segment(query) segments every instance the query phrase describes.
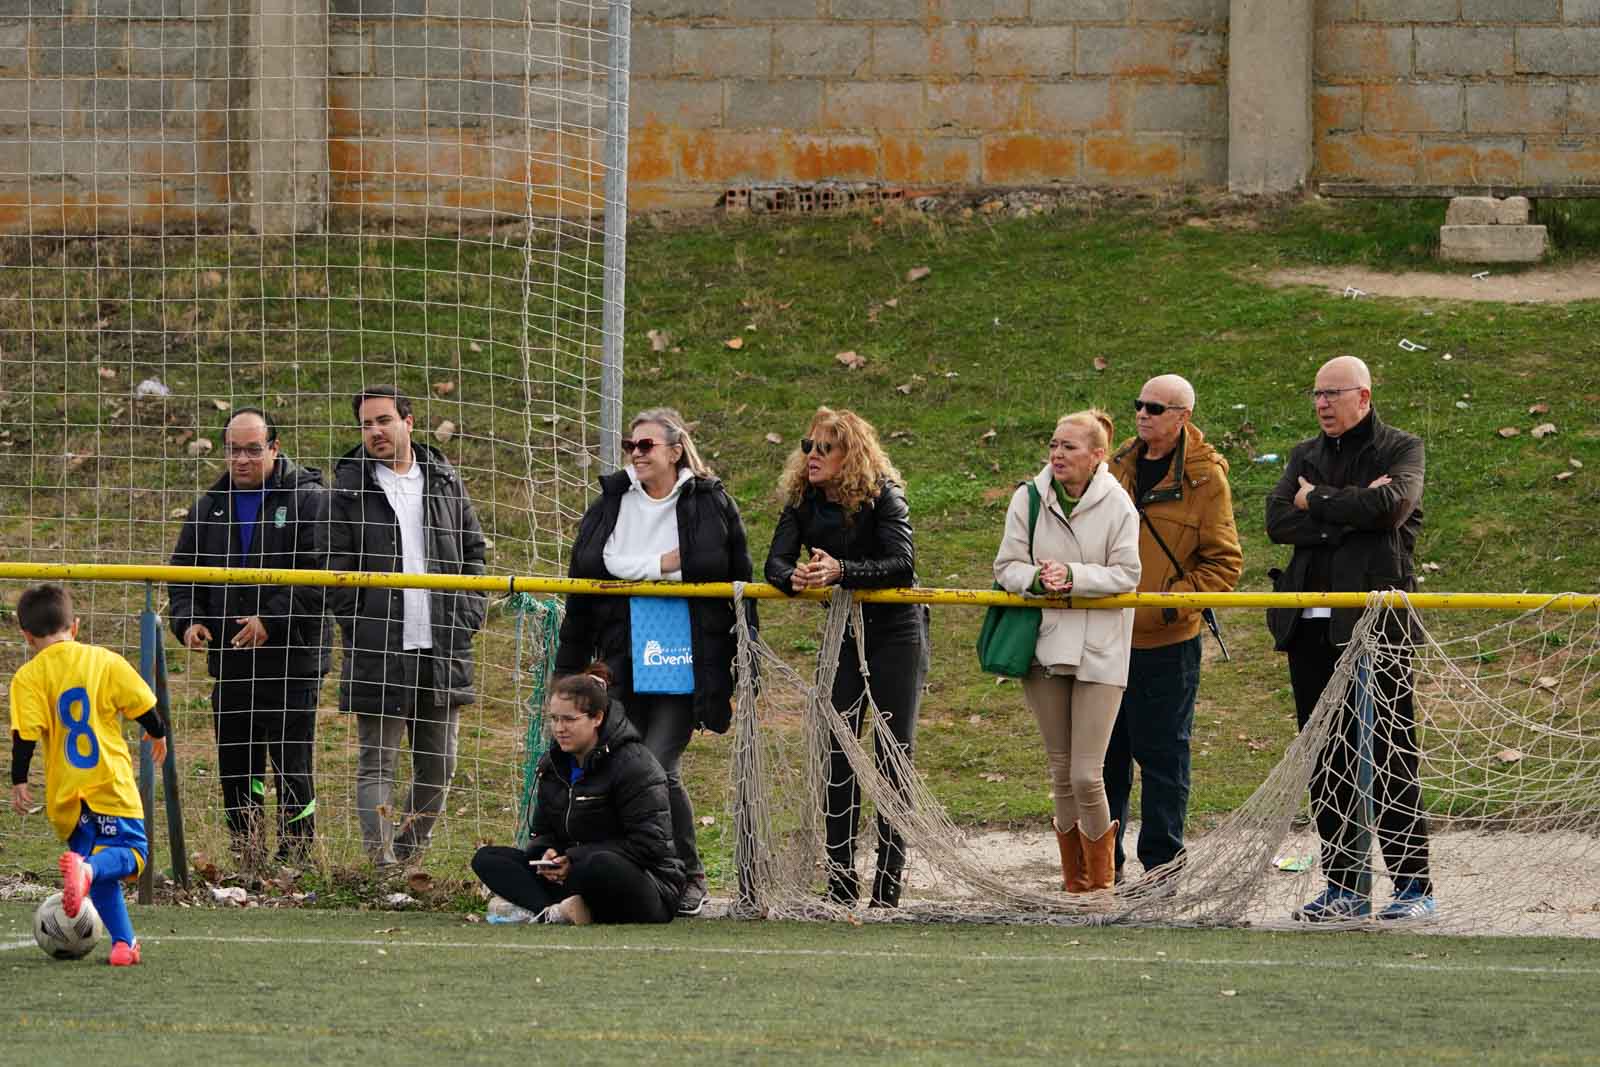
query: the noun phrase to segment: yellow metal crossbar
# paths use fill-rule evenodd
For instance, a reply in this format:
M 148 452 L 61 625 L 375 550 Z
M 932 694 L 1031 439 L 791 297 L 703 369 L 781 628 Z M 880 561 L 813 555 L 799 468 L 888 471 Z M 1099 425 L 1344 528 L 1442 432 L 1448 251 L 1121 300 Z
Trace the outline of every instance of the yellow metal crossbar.
M 141 582 L 406 588 L 482 591 L 486 593 L 587 594 L 731 598 L 733 583 L 633 582 L 527 576 L 469 576 L 108 564 L 45 564 L 0 562 L 0 580 Z M 1132 607 L 1251 608 L 1282 607 L 1365 608 L 1370 596 L 1364 593 L 1138 593 L 1097 599 L 1024 597 L 1000 591 L 917 587 L 858 591 L 857 600 L 873 603 L 919 603 L 976 606 L 1032 606 L 1113 609 Z M 1575 594 L 1389 593 L 1387 602 L 1431 610 L 1586 611 L 1600 608 L 1600 596 Z M 747 583 L 743 595 L 755 599 L 789 599 L 788 595 L 766 583 Z M 827 600 L 829 592 L 817 589 L 798 594 L 797 599 Z

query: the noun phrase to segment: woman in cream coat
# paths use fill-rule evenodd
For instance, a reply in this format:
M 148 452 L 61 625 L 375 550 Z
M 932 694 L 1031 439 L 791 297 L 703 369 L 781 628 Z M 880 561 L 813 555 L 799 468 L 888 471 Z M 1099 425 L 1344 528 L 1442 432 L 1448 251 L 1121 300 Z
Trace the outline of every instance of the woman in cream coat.
M 1065 890 L 1071 894 L 1107 889 L 1113 885 L 1115 831 L 1103 782 L 1104 757 L 1127 679 L 1134 610 L 1044 609 L 1032 668 L 1022 683 L 1026 700 L 1038 723 L 1048 757 L 1057 837 Z M 1114 428 L 1110 417 L 1097 409 L 1063 416 L 1049 444 L 1049 463 L 1032 481 L 1042 500 L 1030 550 L 1028 485 L 1020 486 L 1010 502 L 1004 536 L 994 564 L 995 580 L 1009 592 L 1091 598 L 1134 592 L 1140 577 L 1138 516 L 1131 499 L 1104 465 Z

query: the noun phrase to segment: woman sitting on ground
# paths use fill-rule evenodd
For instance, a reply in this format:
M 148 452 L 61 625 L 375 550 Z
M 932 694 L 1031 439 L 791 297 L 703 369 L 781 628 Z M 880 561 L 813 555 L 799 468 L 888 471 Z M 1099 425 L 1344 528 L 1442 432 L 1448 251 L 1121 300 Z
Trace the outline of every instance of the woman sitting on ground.
M 546 715 L 554 743 L 538 763 L 532 838 L 525 849 L 485 845 L 474 854 L 471 868 L 488 887 L 511 906 L 491 908 L 490 922 L 536 922 L 583 925 L 591 923 L 666 923 L 672 920 L 685 885 L 685 868 L 675 853 L 666 775 L 618 704 L 608 696 L 609 670 L 597 662 L 583 674 L 567 675 L 554 683 Z

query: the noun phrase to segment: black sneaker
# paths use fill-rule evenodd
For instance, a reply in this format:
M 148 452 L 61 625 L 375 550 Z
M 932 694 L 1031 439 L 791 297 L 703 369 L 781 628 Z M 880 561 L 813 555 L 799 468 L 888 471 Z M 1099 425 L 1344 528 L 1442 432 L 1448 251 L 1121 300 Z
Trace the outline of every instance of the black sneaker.
M 705 885 L 698 879 L 691 879 L 686 885 L 677 907 L 677 915 L 681 917 L 690 917 L 699 916 L 704 910 L 706 904 L 707 896 Z

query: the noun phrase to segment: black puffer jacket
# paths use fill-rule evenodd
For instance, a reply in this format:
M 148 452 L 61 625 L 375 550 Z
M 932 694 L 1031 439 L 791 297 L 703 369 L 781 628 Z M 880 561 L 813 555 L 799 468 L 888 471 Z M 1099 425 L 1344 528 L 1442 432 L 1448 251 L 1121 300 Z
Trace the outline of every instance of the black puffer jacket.
M 331 669 L 331 630 L 324 613 L 324 588 L 307 586 L 195 584 L 170 584 L 169 628 L 181 640 L 192 624 L 203 624 L 212 635 L 206 658 L 210 676 L 223 680 L 319 679 Z M 233 516 L 230 476 L 226 473 L 194 504 L 184 522 L 171 561 L 172 565 L 283 569 L 321 569 L 326 566 L 328 498 L 319 470 L 300 466 L 280 454 L 269 477 L 249 553 L 242 553 Z M 235 649 L 231 643 L 241 628 L 237 618 L 259 616 L 267 630 L 267 643 L 255 649 Z
M 675 908 L 685 886 L 685 869 L 675 850 L 665 772 L 643 743 L 618 702 L 613 701 L 602 725 L 597 745 L 582 762 L 583 775 L 572 784 L 573 758 L 553 744 L 537 764 L 536 799 L 527 851 L 530 857 L 541 857 L 548 848 L 575 859 L 596 848 L 621 854 L 649 873 L 669 911 Z
M 683 581 L 690 582 L 751 581 L 753 568 L 739 509 L 716 478 L 695 477 L 682 484 L 676 508 Z M 604 660 L 612 675 L 612 689 L 626 704 L 632 697 L 632 670 L 629 598 L 574 594 L 568 598 L 554 670 L 557 677 L 582 671 L 596 658 Z M 695 682 L 694 707 L 699 724 L 714 732 L 725 732 L 730 724 L 734 658 L 737 643 L 732 602 L 693 597 L 689 601 Z M 604 549 L 617 524 L 622 498 L 632 484 L 625 469 L 600 478 L 601 497 L 584 513 L 573 548 L 570 577 L 616 581 L 605 566 Z M 746 620 L 753 634 L 758 625 L 755 602 L 746 600 Z
M 1270 571 L 1276 592 L 1362 592 L 1391 589 L 1415 592 L 1414 548 L 1423 523 L 1424 445 L 1419 437 L 1383 423 L 1375 412 L 1337 439 L 1323 434 L 1294 446 L 1281 479 L 1267 497 L 1267 531 L 1272 542 L 1295 547 L 1287 567 Z M 1301 617 L 1300 608 L 1273 608 L 1266 613 L 1277 651 L 1288 649 Z M 1360 609 L 1334 609 L 1329 634 L 1336 645 L 1347 644 L 1362 613 Z M 1420 635 L 1419 620 L 1396 613 L 1390 616 L 1389 637 L 1394 640 L 1416 640 Z M 1308 497 L 1309 511 L 1294 507 L 1301 476 L 1317 487 Z M 1368 488 L 1381 474 L 1392 479 L 1386 486 Z
M 841 506 L 828 500 L 822 491 L 809 486 L 799 504 L 786 506 L 779 518 L 764 569 L 767 582 L 793 596 L 792 579 L 802 548 L 821 549 L 841 562 L 845 571 L 840 585 L 847 589 L 895 588 L 916 585 L 914 540 L 907 502 L 900 486 L 885 480 L 876 498 L 865 501 L 848 517 Z M 867 604 L 862 606 L 863 623 L 879 636 L 923 628 L 928 613 L 923 606 L 911 604 Z
M 364 713 L 396 712 L 405 708 L 416 686 L 416 657 L 400 655 L 403 650 L 404 608 L 401 589 L 334 587 L 328 593 L 329 610 L 340 629 L 344 651 L 340 683 L 340 709 Z M 397 573 L 404 570 L 398 522 L 363 446 L 357 446 L 338 461 L 330 505 L 329 570 Z M 429 445 L 413 442 L 413 454 L 425 477 L 424 529 L 427 536 L 426 557 L 429 574 L 482 575 L 485 569 L 485 538 L 459 476 L 441 452 Z M 434 590 L 429 599 L 436 694 L 452 707 L 475 701 L 473 642 L 485 619 L 487 598 L 480 592 Z

